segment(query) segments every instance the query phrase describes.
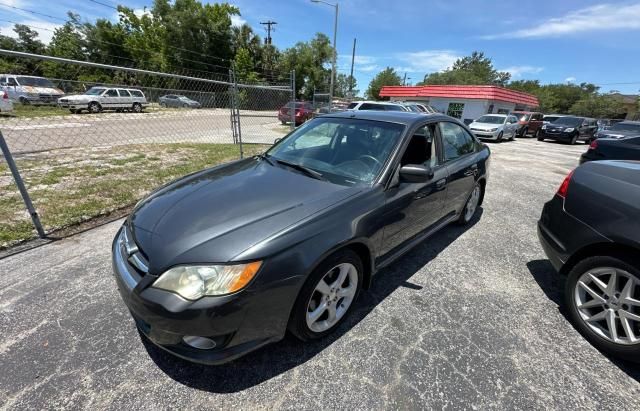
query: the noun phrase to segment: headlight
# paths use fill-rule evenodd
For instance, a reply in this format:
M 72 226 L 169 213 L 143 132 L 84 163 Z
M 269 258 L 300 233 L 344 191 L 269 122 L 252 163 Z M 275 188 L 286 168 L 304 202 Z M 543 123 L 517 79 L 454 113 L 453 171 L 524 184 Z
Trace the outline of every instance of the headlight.
M 573 132 L 574 130 L 574 128 L 568 128 L 564 129 L 564 132 Z
M 542 130 L 546 130 L 547 126 L 546 124 L 541 127 Z
M 498 130 L 498 128 L 491 128 L 493 129 L 490 129 L 487 131 L 494 132 Z
M 261 266 L 262 262 L 258 261 L 246 264 L 230 265 L 190 266 L 180 266 L 172 268 L 165 272 L 153 283 L 152 287 L 169 291 L 174 292 L 189 300 L 196 300 L 204 296 L 214 296 L 232 293 L 245 287 L 253 278 Z

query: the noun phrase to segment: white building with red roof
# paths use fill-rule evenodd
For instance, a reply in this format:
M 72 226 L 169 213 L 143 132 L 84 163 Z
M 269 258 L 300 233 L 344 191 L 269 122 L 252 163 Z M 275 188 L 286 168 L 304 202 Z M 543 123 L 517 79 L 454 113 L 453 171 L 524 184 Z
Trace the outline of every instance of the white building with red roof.
M 513 111 L 535 111 L 539 105 L 537 97 L 528 93 L 512 90 L 497 86 L 487 85 L 478 86 L 472 85 L 427 85 L 423 86 L 384 86 L 380 92 L 380 97 L 387 97 L 392 101 L 412 101 L 427 104 L 441 112 L 460 119 L 468 123 L 484 114 L 492 113 L 507 114 Z

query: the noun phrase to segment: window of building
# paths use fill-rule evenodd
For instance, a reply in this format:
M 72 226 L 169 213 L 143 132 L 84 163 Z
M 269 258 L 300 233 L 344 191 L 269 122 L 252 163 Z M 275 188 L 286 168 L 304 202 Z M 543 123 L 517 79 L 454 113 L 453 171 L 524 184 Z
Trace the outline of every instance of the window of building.
M 447 115 L 448 115 L 452 117 L 460 119 L 462 116 L 464 109 L 464 103 L 449 103 L 447 111 Z

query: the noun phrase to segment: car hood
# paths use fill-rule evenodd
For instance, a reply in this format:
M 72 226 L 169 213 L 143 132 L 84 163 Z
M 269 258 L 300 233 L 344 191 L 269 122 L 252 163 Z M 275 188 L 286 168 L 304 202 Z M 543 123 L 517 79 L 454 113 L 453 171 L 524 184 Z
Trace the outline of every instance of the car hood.
M 161 188 L 138 204 L 128 221 L 137 244 L 149 260 L 151 273 L 160 273 L 172 266 L 191 263 L 223 263 L 231 261 L 246 249 L 315 214 L 344 200 L 362 190 L 362 187 L 347 187 L 311 178 L 296 171 L 253 158 L 249 158 L 190 175 Z
M 504 125 L 502 124 L 483 123 L 479 122 L 473 122 L 468 126 L 471 128 L 475 128 L 485 130 L 489 130 L 502 127 Z

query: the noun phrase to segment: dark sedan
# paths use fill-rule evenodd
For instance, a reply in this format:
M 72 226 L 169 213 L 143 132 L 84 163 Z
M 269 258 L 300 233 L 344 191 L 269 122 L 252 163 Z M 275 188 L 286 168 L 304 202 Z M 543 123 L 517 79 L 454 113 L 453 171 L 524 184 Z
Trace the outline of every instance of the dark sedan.
M 192 108 L 200 108 L 201 104 L 197 101 L 191 99 L 183 95 L 164 95 L 159 98 L 159 105 L 162 107 Z
M 568 175 L 551 201 L 545 204 L 538 226 L 538 234 L 544 250 L 555 268 L 562 274 L 568 276 L 565 288 L 565 302 L 570 318 L 577 329 L 595 346 L 604 352 L 633 361 L 640 361 L 640 162 L 598 161 L 582 165 Z
M 597 138 L 603 138 L 620 139 L 630 137 L 640 137 L 640 121 L 624 121 L 615 123 L 608 128 L 597 132 L 594 137 Z
M 282 339 L 287 329 L 302 340 L 317 339 L 333 331 L 349 313 L 362 288 L 367 288 L 375 274 L 420 242 L 452 222 L 470 223 L 483 199 L 490 151 L 458 120 L 442 115 L 368 111 L 330 114 L 310 121 L 284 138 L 264 154 L 195 173 L 157 190 L 137 206 L 113 241 L 113 264 L 118 288 L 141 333 L 172 354 L 193 361 L 212 364 L 228 361 L 266 344 Z
M 640 135 L 635 137 L 629 137 L 617 139 L 609 138 L 599 138 L 591 142 L 589 148 L 585 153 L 581 155 L 580 160 L 581 164 L 588 161 L 603 160 L 636 160 L 640 161 Z
M 595 119 L 582 117 L 565 116 L 557 118 L 554 122 L 546 124 L 541 127 L 541 131 L 538 135 L 537 140 L 541 141 L 548 139 L 574 144 L 578 141 L 590 142 L 597 130 L 597 123 Z

